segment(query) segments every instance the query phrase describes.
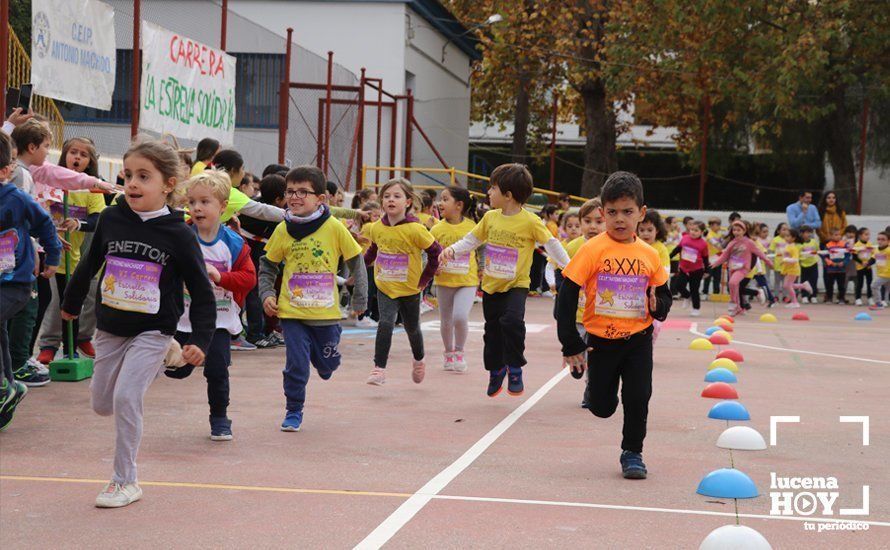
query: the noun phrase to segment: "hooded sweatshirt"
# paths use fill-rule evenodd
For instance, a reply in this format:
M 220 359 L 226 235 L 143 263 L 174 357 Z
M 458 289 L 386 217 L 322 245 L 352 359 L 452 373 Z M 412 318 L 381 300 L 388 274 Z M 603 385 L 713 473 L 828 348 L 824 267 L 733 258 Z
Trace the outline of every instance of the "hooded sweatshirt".
M 131 337 L 153 330 L 169 335 L 175 334 L 178 321 L 184 312 L 183 283 L 188 290 L 191 300 L 189 315 L 192 331 L 186 345 L 195 345 L 206 352 L 215 329 L 216 319 L 216 302 L 206 270 L 203 255 L 194 232 L 185 224 L 182 211 L 175 211 L 144 221 L 124 200 L 103 210 L 88 254 L 77 267 L 66 289 L 61 309 L 71 314 L 79 314 L 92 278 L 101 268 L 103 273 L 97 289 L 96 306 L 97 328 L 118 336 Z
M 38 238 L 46 254 L 46 265 L 58 266 L 60 261 L 61 243 L 57 237 L 56 230 L 49 215 L 28 194 L 11 183 L 0 184 L 0 284 L 19 283 L 30 283 L 35 279 L 33 274 L 35 256 L 31 236 Z

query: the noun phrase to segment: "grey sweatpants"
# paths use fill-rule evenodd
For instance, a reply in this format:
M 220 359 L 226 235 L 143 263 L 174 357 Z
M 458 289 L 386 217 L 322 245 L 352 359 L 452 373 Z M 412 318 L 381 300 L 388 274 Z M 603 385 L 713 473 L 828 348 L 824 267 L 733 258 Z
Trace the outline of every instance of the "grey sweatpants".
M 55 279 L 50 280 L 52 291 L 52 298 L 41 323 L 38 340 L 38 349 L 50 347 L 60 349 L 62 345 L 63 337 L 65 333 L 60 315 L 60 298 Z M 78 319 L 79 325 L 78 333 L 75 337 L 75 344 L 92 339 L 96 328 L 95 301 L 96 287 L 98 283 L 98 276 L 91 281 L 90 288 L 86 295 L 83 305 L 82 312 Z
M 887 294 L 884 300 L 890 300 L 890 278 L 884 278 L 879 276 L 875 276 L 872 285 L 872 289 L 875 301 L 882 301 L 881 293 L 882 287 L 885 287 Z
M 173 336 L 154 331 L 146 332 L 134 337 L 122 337 L 97 329 L 94 341 L 96 352 L 93 377 L 90 384 L 92 407 L 97 414 L 107 416 L 114 414 L 116 435 L 113 481 L 121 484 L 134 483 L 137 479 L 136 457 L 143 433 L 143 401 L 146 391 L 163 367 L 163 361 Z
M 436 291 L 440 313 L 440 331 L 444 346 L 446 352 L 462 352 L 468 335 L 468 316 L 473 305 L 477 287 L 449 287 L 437 286 Z

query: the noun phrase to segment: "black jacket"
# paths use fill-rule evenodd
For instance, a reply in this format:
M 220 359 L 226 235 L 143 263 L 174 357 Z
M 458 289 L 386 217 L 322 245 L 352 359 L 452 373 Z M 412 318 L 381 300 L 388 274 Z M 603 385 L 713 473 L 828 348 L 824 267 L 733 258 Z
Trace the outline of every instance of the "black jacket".
M 201 250 L 194 233 L 185 223 L 182 212 L 175 211 L 160 217 L 144 221 L 123 201 L 104 210 L 101 214 L 91 247 L 74 272 L 65 292 L 62 309 L 70 314 L 79 315 L 92 278 L 102 268 L 103 273 L 96 297 L 97 328 L 118 336 L 129 337 L 154 330 L 170 335 L 175 334 L 177 323 L 183 312 L 183 284 L 191 296 L 190 319 L 193 330 L 188 344 L 195 345 L 206 352 L 215 329 L 216 303 L 206 270 Z M 158 312 L 153 314 L 122 310 L 103 304 L 102 291 L 105 284 L 106 256 L 114 256 L 126 260 L 135 260 L 161 266 L 159 280 L 160 300 Z

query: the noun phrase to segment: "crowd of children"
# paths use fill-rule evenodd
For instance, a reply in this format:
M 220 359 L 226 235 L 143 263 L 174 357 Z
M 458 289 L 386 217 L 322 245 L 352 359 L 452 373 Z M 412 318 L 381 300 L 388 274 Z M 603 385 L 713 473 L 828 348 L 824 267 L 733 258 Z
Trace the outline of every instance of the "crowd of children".
M 140 138 L 126 152 L 118 185 L 97 178 L 97 152 L 90 139 L 72 138 L 63 145 L 59 167 L 45 163 L 51 135 L 45 123 L 15 114 L 0 136 L 0 246 L 3 380 L 0 430 L 7 426 L 28 388 L 48 383 L 48 365 L 59 352 L 95 357 L 90 400 L 96 414 L 115 417 L 114 475 L 95 501 L 98 507 L 123 507 L 141 498 L 135 462 L 142 435 L 144 395 L 159 373 L 181 380 L 200 367 L 206 381 L 211 440 L 233 440 L 233 424 L 228 412 L 231 351 L 284 346 L 282 432 L 297 432 L 303 427 L 307 385 L 312 368 L 325 381 L 340 367 L 341 320 L 352 316 L 356 327 L 377 331 L 369 385 L 385 385 L 394 329 L 401 324 L 411 348 L 411 380 L 421 384 L 428 368 L 420 316 L 437 302 L 446 371 L 465 372 L 473 361 L 465 355 L 471 307 L 481 297 L 484 326 L 482 364 L 488 373 L 487 396 L 524 394 L 525 308 L 530 292 L 556 296 L 554 311 L 565 362 L 577 379 L 588 373 L 582 406 L 603 419 L 615 413 L 620 395 L 625 415 L 620 460 L 624 477 L 638 480 L 648 475 L 642 456 L 652 384 L 652 345 L 676 295 L 692 300 L 692 315 L 699 315 L 703 280 L 706 295 L 722 291 L 721 281 L 727 281 L 735 314 L 744 313 L 751 295 L 774 301 L 781 287 L 793 307 L 801 290 L 805 301 L 815 300 L 815 263 L 825 263 L 828 301 L 835 284 L 843 301 L 849 265 L 858 298 L 882 297 L 890 285 L 886 231 L 871 245 L 869 231 L 852 229 L 851 236 L 834 235 L 822 246 L 806 226 L 799 232 L 780 226 L 771 241 L 766 227 L 733 217 L 728 235 L 717 220 L 665 219 L 645 206 L 641 181 L 626 171 L 610 175 L 600 195 L 571 212 L 567 196 L 536 214 L 525 207 L 534 189 L 526 166 L 508 163 L 493 170 L 487 196 L 479 201 L 459 185 L 419 194 L 408 180 L 394 177 L 379 188 L 357 191 L 349 208 L 342 207 L 344 192 L 316 167 L 269 165 L 259 178 L 245 172 L 242 156 L 211 139 L 199 142 L 196 161 L 164 142 Z M 69 323 L 76 346 L 64 344 L 63 321 Z M 781 285 L 768 286 L 767 268 L 777 272 Z M 68 271 L 60 271 L 63 247 L 68 258 Z M 752 278 L 762 290 L 746 288 Z

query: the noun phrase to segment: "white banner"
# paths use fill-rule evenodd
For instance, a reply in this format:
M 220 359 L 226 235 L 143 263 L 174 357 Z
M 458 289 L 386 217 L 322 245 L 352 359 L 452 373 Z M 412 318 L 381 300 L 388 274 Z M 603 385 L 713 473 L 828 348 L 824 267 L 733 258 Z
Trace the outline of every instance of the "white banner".
M 142 21 L 142 70 L 140 104 L 140 127 L 160 133 L 169 133 L 177 137 L 195 140 L 210 137 L 228 145 L 234 143 L 236 59 L 223 51 L 195 41 L 150 23 Z
M 116 61 L 114 11 L 111 6 L 95 0 L 32 0 L 31 80 L 35 94 L 105 110 L 110 110 L 115 83 Z

